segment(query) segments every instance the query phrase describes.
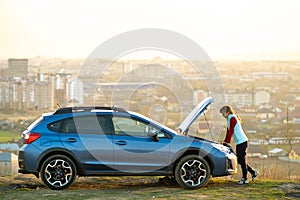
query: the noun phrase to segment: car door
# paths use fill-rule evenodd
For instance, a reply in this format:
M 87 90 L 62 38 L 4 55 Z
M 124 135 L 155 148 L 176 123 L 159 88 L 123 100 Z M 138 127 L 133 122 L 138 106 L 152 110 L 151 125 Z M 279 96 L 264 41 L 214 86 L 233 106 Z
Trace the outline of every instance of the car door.
M 63 125 L 60 136 L 61 141 L 64 147 L 75 155 L 80 162 L 84 170 L 88 173 L 98 173 L 112 170 L 113 160 L 113 150 L 112 135 L 111 120 L 108 116 L 102 115 L 91 114 L 86 116 L 78 116 L 65 119 Z
M 170 164 L 169 151 L 169 145 L 171 138 L 166 136 L 168 135 L 158 128 L 152 125 L 145 121 L 139 120 L 131 117 L 119 116 L 113 116 L 112 119 L 115 133 L 113 138 L 114 148 L 114 166 L 118 171 L 131 173 L 152 172 L 166 170 L 165 167 Z M 154 137 L 148 136 L 149 130 L 156 131 L 158 142 Z

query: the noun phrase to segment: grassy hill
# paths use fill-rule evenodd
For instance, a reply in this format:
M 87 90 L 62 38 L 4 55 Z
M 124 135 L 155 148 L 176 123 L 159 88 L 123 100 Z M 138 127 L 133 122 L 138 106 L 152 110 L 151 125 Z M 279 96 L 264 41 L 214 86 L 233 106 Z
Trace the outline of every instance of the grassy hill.
M 8 177 L 0 177 L 0 199 L 50 199 L 136 199 L 218 199 L 287 199 L 300 198 L 300 182 L 264 180 L 258 180 L 247 185 L 237 185 L 235 180 L 231 180 L 222 178 L 212 178 L 206 187 L 196 190 L 186 190 L 179 188 L 177 184 L 157 181 L 159 177 L 101 177 L 79 178 L 72 186 L 65 190 L 59 191 L 54 191 L 49 189 L 42 184 L 40 180 L 31 175 L 16 175 Z

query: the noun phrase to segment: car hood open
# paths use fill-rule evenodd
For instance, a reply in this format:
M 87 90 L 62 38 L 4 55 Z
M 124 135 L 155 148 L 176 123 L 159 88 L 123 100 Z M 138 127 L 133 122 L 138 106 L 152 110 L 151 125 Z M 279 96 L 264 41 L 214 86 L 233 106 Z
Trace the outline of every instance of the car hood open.
M 178 126 L 178 130 L 182 133 L 187 133 L 188 130 L 192 123 L 202 114 L 203 114 L 206 109 L 212 102 L 212 97 L 208 97 L 204 99 L 189 113 L 189 114 L 183 121 L 179 127 Z

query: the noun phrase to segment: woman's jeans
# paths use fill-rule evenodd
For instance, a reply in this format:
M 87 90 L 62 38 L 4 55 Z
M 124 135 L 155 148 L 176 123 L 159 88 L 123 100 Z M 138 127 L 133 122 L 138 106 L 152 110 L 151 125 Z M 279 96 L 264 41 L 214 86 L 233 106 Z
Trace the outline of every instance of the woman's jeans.
M 246 141 L 240 144 L 236 145 L 236 151 L 238 162 L 241 166 L 242 171 L 243 175 L 243 178 L 247 179 L 247 174 L 248 170 L 251 174 L 254 174 L 255 171 L 253 170 L 251 166 L 247 164 L 246 159 L 246 151 L 248 146 L 248 142 Z

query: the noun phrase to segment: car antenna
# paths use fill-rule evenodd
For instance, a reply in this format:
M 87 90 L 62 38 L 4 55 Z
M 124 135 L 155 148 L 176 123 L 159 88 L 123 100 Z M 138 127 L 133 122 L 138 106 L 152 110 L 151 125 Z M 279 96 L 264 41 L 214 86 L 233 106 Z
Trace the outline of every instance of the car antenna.
M 213 135 L 210 128 L 206 115 L 204 110 L 203 114 L 204 112 L 204 117 L 207 124 L 210 135 L 211 135 L 212 141 L 214 141 Z

